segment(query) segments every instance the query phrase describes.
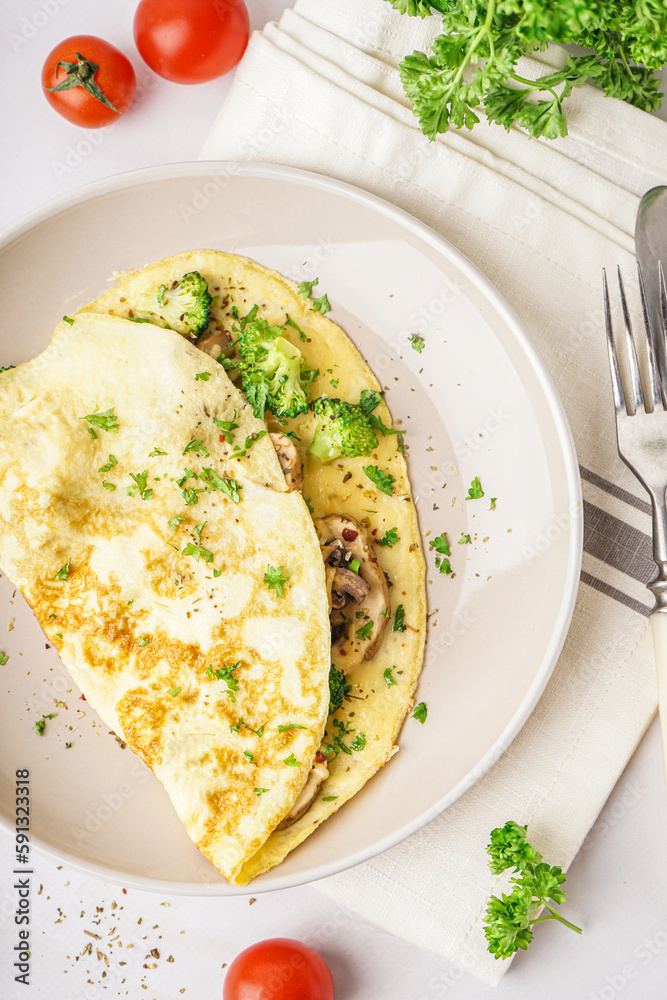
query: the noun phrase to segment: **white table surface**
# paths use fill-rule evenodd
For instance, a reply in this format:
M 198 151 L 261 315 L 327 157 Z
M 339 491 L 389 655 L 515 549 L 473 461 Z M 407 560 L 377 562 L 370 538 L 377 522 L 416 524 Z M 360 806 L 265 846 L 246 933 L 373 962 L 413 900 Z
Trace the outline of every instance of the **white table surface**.
M 586 928 L 582 938 L 552 924 L 539 927 L 529 952 L 518 957 L 500 986 L 493 991 L 444 961 L 382 931 L 352 913 L 339 909 L 311 886 L 262 895 L 224 900 L 158 896 L 89 879 L 33 852 L 32 981 L 28 988 L 13 983 L 16 891 L 12 889 L 13 841 L 0 836 L 0 998 L 96 999 L 104 997 L 220 999 L 224 968 L 243 947 L 268 936 L 292 936 L 311 944 L 323 954 L 335 976 L 336 1000 L 486 1000 L 490 997 L 551 1000 L 663 1000 L 667 995 L 667 857 L 664 847 L 667 824 L 667 805 L 658 725 L 655 719 L 567 875 L 568 917 Z M 131 26 L 137 0 L 4 0 L 0 12 L 4 89 L 0 110 L 0 227 L 52 198 L 93 180 L 143 166 L 195 159 L 229 86 L 231 77 L 193 88 L 176 86 L 152 75 L 134 48 Z M 40 69 L 45 56 L 58 41 L 76 33 L 98 34 L 129 54 L 138 76 L 138 97 L 132 112 L 111 128 L 90 132 L 75 128 L 48 108 L 40 91 Z M 287 4 L 282 0 L 248 0 L 253 28 L 279 17 Z M 93 953 L 80 956 L 89 942 Z M 157 947 L 160 958 L 147 957 Z

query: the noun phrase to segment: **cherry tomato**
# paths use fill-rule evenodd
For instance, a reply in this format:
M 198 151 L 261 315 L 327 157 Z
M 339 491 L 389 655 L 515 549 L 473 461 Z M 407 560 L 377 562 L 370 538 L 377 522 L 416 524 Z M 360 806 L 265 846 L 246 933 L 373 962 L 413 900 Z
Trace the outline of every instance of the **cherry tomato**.
M 135 95 L 136 81 L 134 70 L 126 56 L 113 45 L 95 36 L 87 35 L 77 35 L 66 39 L 55 47 L 46 58 L 42 71 L 42 86 L 46 99 L 56 111 L 72 123 L 85 128 L 98 128 L 117 120 L 130 106 Z M 63 86 L 68 89 L 46 90 Z
M 232 69 L 240 59 L 247 45 L 249 34 L 249 19 L 244 0 L 140 0 L 134 17 L 134 39 L 142 58 L 157 74 L 175 83 L 196 84 L 217 78 Z
M 331 974 L 325 962 L 317 952 L 299 941 L 286 938 L 273 938 L 256 943 L 239 954 L 231 964 L 226 974 L 223 987 L 223 1000 L 334 1000 L 334 986 Z

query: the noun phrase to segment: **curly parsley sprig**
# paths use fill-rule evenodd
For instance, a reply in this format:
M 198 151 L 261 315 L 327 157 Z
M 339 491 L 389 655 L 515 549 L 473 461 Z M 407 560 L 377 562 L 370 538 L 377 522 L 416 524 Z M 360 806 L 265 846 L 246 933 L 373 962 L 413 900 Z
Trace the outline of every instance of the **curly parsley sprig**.
M 554 919 L 580 934 L 583 930 L 567 920 L 557 912 L 552 904 L 560 905 L 566 898 L 566 893 L 561 887 L 566 877 L 559 866 L 552 867 L 542 861 L 542 855 L 531 846 L 527 839 L 527 827 L 509 820 L 504 827 L 493 829 L 487 849 L 490 870 L 496 875 L 513 868 L 516 874 L 510 881 L 514 887 L 510 895 L 490 896 L 484 921 L 488 950 L 498 959 L 506 959 L 520 949 L 527 949 L 533 938 L 532 924 Z M 543 906 L 549 911 L 548 915 L 539 917 L 532 916 Z
M 481 120 L 476 112 L 481 107 L 489 119 L 509 129 L 514 122 L 526 129 L 531 137 L 557 138 L 567 134 L 567 119 L 562 106 L 574 88 L 591 82 L 609 96 L 619 98 L 649 112 L 660 107 L 662 97 L 654 71 L 667 61 L 667 7 L 663 0 L 616 0 L 605 4 L 595 0 L 458 0 L 388 0 L 400 13 L 423 18 L 435 13 L 442 17 L 442 32 L 433 41 L 431 53 L 413 52 L 400 63 L 401 81 L 424 133 L 431 139 L 451 126 L 471 128 Z M 544 48 L 551 42 L 564 45 L 573 43 L 590 51 L 581 55 L 568 55 L 565 66 L 531 81 L 515 71 L 518 60 Z

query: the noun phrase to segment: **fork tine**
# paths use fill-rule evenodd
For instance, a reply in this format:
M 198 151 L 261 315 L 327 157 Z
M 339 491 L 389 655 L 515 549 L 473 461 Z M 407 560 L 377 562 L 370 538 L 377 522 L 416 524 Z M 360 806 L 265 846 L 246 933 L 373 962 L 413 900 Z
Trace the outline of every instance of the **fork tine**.
M 652 400 L 654 409 L 660 405 L 664 407 L 661 377 L 657 367 L 655 347 L 646 294 L 642 271 L 638 262 L 637 266 L 640 295 L 645 328 Z
M 615 408 L 617 412 L 621 410 L 626 410 L 626 403 L 618 363 L 612 328 L 610 305 L 606 269 L 603 268 L 603 280 L 604 302 L 605 322 L 609 360 Z
M 667 334 L 667 291 L 665 278 L 662 261 L 658 261 L 659 275 L 660 297 L 660 302 L 662 325 L 662 329 L 658 331 L 658 335 L 661 339 L 663 346 L 666 344 Z
M 644 399 L 634 339 L 627 304 L 621 272 L 619 266 L 617 270 L 624 324 L 628 349 L 628 357 L 630 368 L 631 378 L 634 395 L 635 410 L 644 409 Z

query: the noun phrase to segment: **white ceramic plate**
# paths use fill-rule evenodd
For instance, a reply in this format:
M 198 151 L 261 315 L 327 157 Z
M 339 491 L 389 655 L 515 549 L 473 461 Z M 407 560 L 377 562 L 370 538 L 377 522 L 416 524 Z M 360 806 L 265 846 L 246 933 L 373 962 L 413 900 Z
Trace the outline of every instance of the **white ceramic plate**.
M 438 575 L 432 552 L 427 553 L 430 615 L 426 663 L 417 696 L 430 710 L 425 726 L 409 718 L 401 735 L 401 751 L 366 787 L 281 864 L 244 889 L 230 887 L 190 842 L 160 783 L 128 749 L 122 749 L 80 696 L 23 600 L 4 577 L 0 582 L 0 647 L 10 659 L 0 670 L 0 823 L 13 834 L 15 769 L 31 768 L 33 844 L 56 858 L 109 880 L 148 889 L 206 895 L 253 893 L 291 886 L 336 873 L 393 846 L 440 813 L 486 772 L 526 721 L 553 670 L 571 618 L 578 583 L 582 543 L 580 484 L 572 439 L 556 390 L 514 314 L 488 281 L 453 247 L 413 218 L 369 194 L 321 176 L 270 165 L 205 163 L 150 168 L 99 182 L 46 206 L 0 235 L 1 364 L 24 362 L 46 346 L 59 319 L 104 291 L 111 273 L 188 249 L 213 248 L 245 254 L 298 280 L 318 278 L 333 306 L 333 318 L 348 331 L 384 386 L 393 415 L 407 430 L 411 479 L 425 541 L 444 531 L 452 543 L 454 576 Z M 50 711 L 57 714 L 41 738 L 32 731 L 34 721 Z M 467 488 L 478 475 L 487 496 L 466 503 Z M 427 345 L 420 355 L 408 343 L 412 332 L 422 335 Z M 456 545 L 463 532 L 472 535 L 473 545 Z

